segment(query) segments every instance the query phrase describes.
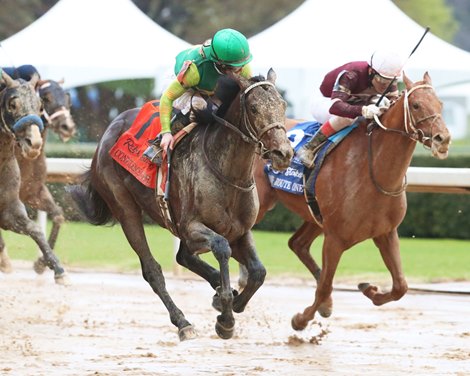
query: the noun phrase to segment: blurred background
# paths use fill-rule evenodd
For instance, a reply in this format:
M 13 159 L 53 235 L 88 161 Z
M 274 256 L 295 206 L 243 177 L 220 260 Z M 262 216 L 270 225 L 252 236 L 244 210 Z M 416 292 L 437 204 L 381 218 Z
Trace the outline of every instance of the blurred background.
M 66 44 L 76 44 L 78 49 L 82 40 L 90 44 L 89 55 L 77 57 L 77 64 L 64 69 L 64 77 L 49 77 L 47 69 L 39 71 L 44 79 L 64 80 L 72 99 L 72 113 L 79 130 L 78 138 L 65 145 L 50 131 L 46 150 L 49 157 L 91 157 L 96 144 L 111 120 L 120 112 L 138 106 L 159 95 L 173 63 L 176 52 L 190 44 L 201 43 L 222 28 L 231 27 L 243 32 L 254 46 L 260 45 L 265 30 L 285 22 L 284 26 L 292 24 L 291 16 L 297 9 L 312 9 L 311 24 L 307 13 L 300 32 L 286 35 L 285 28 L 281 29 L 285 39 L 262 42 L 290 62 L 297 60 L 308 51 L 313 50 L 315 59 L 305 59 L 302 69 L 292 73 L 292 83 L 297 77 L 311 85 L 308 77 L 313 75 L 319 81 L 333 65 L 322 71 L 306 71 L 306 67 L 318 61 L 333 61 L 336 56 L 326 56 L 319 44 L 328 42 L 337 29 L 347 30 L 364 29 L 366 33 L 355 39 L 345 32 L 334 37 L 343 42 L 334 47 L 338 53 L 355 58 L 353 45 L 366 46 L 372 51 L 377 47 L 377 39 L 386 46 L 408 27 L 412 27 L 412 20 L 423 28 L 414 28 L 404 49 L 409 52 L 419 39 L 425 26 L 429 26 L 433 35 L 428 35 L 423 45 L 410 62 L 411 73 L 415 62 L 421 76 L 412 78 L 420 79 L 428 64 L 431 69 L 431 77 L 439 79 L 439 94 L 445 104 L 444 116 L 454 137 L 450 158 L 444 161 L 435 161 L 418 145 L 412 166 L 470 167 L 470 2 L 466 0 L 395 0 L 367 1 L 368 7 L 363 7 L 364 1 L 346 1 L 256 0 L 132 0 L 133 4 L 151 20 L 140 19 L 150 33 L 134 35 L 125 14 L 120 14 L 119 5 L 129 1 L 27 0 L 2 0 L 0 18 L 0 64 L 7 66 L 28 63 L 23 56 L 28 56 L 55 64 L 51 56 L 59 57 Z M 435 237 L 463 239 L 470 239 L 470 195 L 419 193 L 408 193 L 410 209 L 400 229 L 401 236 Z M 103 61 L 100 74 L 111 77 L 123 61 L 133 60 L 138 73 L 118 80 L 95 81 L 91 62 L 100 59 L 100 53 L 110 47 L 113 64 Z M 299 224 L 299 220 L 279 206 L 259 225 L 259 229 L 291 231 Z M 279 87 L 290 105 L 288 116 L 305 117 L 308 94 L 300 102 L 296 94 L 279 84 L 282 80 L 287 81 L 281 61 L 267 61 L 275 68 L 279 64 L 278 79 Z M 30 35 L 21 51 L 14 50 L 14 45 L 36 24 L 39 31 L 42 27 L 41 19 L 49 10 L 56 11 L 57 23 L 46 36 Z M 67 3 L 77 6 L 71 19 L 60 19 L 58 8 Z M 52 184 L 52 188 L 66 210 L 69 219 L 77 218 L 60 194 L 63 189 Z M 165 30 L 168 41 L 155 40 L 150 32 L 157 25 Z M 76 86 L 73 76 L 83 68 L 90 82 Z M 398 22 L 389 14 L 390 5 L 398 9 L 401 17 Z M 433 76 L 433 70 L 438 71 L 437 61 L 449 67 L 442 74 Z M 102 30 L 90 30 L 91 21 L 102 20 Z M 340 9 L 331 10 L 332 4 L 343 4 L 347 11 Z M 254 53 L 253 66 L 262 55 Z M 129 49 L 129 45 L 140 46 L 138 51 Z M 318 30 L 319 21 L 325 22 L 322 30 Z M 350 8 L 355 8 L 354 14 L 346 14 Z M 98 45 L 92 46 L 92 40 L 99 40 Z M 64 42 L 63 36 L 73 35 Z M 153 65 L 155 73 L 148 74 Z M 297 46 L 293 53 L 289 46 Z M 109 39 L 109 45 L 101 40 Z M 435 42 L 437 48 L 429 47 Z M 307 8 L 307 3 L 316 5 Z M 446 76 L 450 84 L 446 85 Z

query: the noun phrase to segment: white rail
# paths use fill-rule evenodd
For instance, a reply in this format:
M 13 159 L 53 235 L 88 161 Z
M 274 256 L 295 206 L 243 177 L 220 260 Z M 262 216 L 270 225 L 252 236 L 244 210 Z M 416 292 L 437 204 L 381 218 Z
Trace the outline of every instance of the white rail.
M 470 193 L 470 168 L 446 168 L 424 167 L 410 167 L 407 173 L 408 187 L 408 191 L 419 192 L 452 193 Z M 69 158 L 47 158 L 48 181 L 53 182 L 72 182 L 91 165 L 91 159 Z

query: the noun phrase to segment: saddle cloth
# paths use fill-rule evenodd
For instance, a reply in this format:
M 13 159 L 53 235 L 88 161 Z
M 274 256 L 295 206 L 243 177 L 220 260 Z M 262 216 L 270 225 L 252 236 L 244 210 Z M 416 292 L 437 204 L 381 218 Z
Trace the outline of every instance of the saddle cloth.
M 304 173 L 307 177 L 312 173 L 318 173 L 325 156 L 347 135 L 358 125 L 354 124 L 349 126 L 329 137 L 322 147 L 318 151 L 315 160 L 315 164 L 312 170 L 307 169 L 301 162 L 296 155 L 297 151 L 313 137 L 320 127 L 321 123 L 314 121 L 300 123 L 287 132 L 287 134 L 295 153 L 290 165 L 286 170 L 282 172 L 274 170 L 270 162 L 266 163 L 264 170 L 267 175 L 272 187 L 278 189 L 294 194 L 300 195 L 304 195 Z M 314 187 L 308 187 L 308 191 L 314 192 Z M 310 179 L 314 183 L 314 179 Z
M 148 187 L 154 189 L 156 188 L 156 178 L 158 166 L 142 155 L 148 146 L 148 140 L 152 140 L 160 133 L 161 129 L 159 109 L 159 100 L 154 100 L 148 102 L 143 105 L 133 123 L 129 129 L 121 135 L 115 144 L 110 150 L 111 157 L 143 184 Z M 167 165 L 163 162 L 162 168 L 167 171 Z M 164 185 L 166 179 L 162 179 Z

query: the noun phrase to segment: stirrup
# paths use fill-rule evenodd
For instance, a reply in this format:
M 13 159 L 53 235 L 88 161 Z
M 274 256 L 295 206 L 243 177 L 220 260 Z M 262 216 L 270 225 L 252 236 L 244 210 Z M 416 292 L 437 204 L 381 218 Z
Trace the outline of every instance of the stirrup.
M 162 154 L 163 150 L 160 145 L 161 139 L 161 135 L 159 135 L 153 140 L 149 140 L 149 145 L 142 155 L 143 157 L 148 159 L 153 163 L 158 164 L 156 165 L 161 166 L 162 162 Z
M 156 165 L 161 166 L 162 162 L 162 155 L 163 149 L 159 146 L 158 146 L 151 144 L 151 146 L 150 144 L 144 152 L 142 156 L 148 159 L 153 163 L 158 164 Z

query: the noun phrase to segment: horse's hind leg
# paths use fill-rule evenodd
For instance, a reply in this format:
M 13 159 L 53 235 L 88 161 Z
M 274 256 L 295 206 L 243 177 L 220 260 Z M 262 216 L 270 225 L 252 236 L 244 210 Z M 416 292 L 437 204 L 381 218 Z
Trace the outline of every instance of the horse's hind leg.
M 172 324 L 178 328 L 179 337 L 181 341 L 196 338 L 196 333 L 192 325 L 186 319 L 182 311 L 174 303 L 167 290 L 164 276 L 160 264 L 154 258 L 151 252 L 146 238 L 141 216 L 139 212 L 135 215 L 126 211 L 125 218 L 119 218 L 123 230 L 129 243 L 138 256 L 140 261 L 143 277 L 149 284 L 153 290 L 159 297 L 165 306 L 169 313 Z
M 391 274 L 393 283 L 391 292 L 381 292 L 377 286 L 370 285 L 369 283 L 362 283 L 358 286 L 365 296 L 371 299 L 375 305 L 381 305 L 391 301 L 398 300 L 407 292 L 408 287 L 402 270 L 399 246 L 399 239 L 396 229 L 387 234 L 374 238 L 374 242 L 379 249 L 385 264 Z
M 5 214 L 2 218 L 2 225 L 6 229 L 22 234 L 29 235 L 37 244 L 43 255 L 38 261 L 44 264 L 54 271 L 54 277 L 57 284 L 68 284 L 69 281 L 63 268 L 47 242 L 40 226 L 28 217 L 24 205 L 19 201 L 15 202 L 12 202 L 10 207 L 5 210 Z
M 242 312 L 251 298 L 264 282 L 266 274 L 266 270 L 258 257 L 255 247 L 253 237 L 250 230 L 248 233 L 234 244 L 232 244 L 233 256 L 238 262 L 246 267 L 247 273 L 247 282 L 245 287 L 241 293 L 234 298 L 233 306 L 233 310 L 238 313 Z
M 307 268 L 312 274 L 317 282 L 318 283 L 321 273 L 321 269 L 315 261 L 310 252 L 310 248 L 313 242 L 323 231 L 318 225 L 310 222 L 304 222 L 300 228 L 292 235 L 288 242 L 289 248 L 296 254 L 299 259 Z M 332 315 L 333 303 L 331 295 L 321 304 L 318 309 L 319 314 L 323 317 L 328 317 Z
M 315 299 L 313 304 L 305 309 L 302 313 L 297 313 L 292 319 L 291 323 L 294 330 L 303 330 L 314 317 L 315 313 L 319 308 L 331 295 L 333 288 L 333 279 L 344 248 L 336 241 L 325 235 L 322 251 L 322 262 L 323 268 L 318 283 L 315 294 Z
M 11 273 L 12 271 L 12 267 L 10 259 L 7 250 L 6 245 L 2 236 L 0 232 L 0 271 L 4 273 Z
M 322 233 L 322 229 L 318 226 L 312 223 L 308 222 L 304 222 L 301 226 L 291 237 L 288 242 L 288 246 L 296 255 L 299 259 L 306 267 L 311 273 L 314 277 L 316 281 L 318 281 L 321 273 L 321 269 L 312 257 L 310 252 L 310 248 L 314 240 Z

